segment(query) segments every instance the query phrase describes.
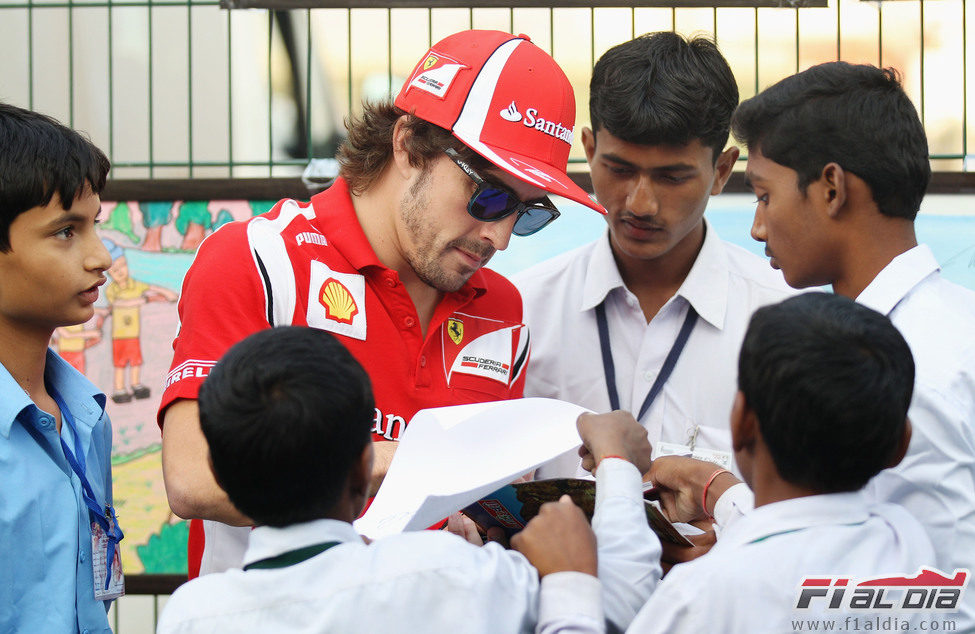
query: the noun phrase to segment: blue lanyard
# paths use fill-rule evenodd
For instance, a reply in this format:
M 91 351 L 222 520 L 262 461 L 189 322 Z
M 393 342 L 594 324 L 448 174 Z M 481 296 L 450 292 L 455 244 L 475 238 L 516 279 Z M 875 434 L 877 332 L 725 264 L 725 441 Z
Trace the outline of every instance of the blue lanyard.
M 671 374 L 684 348 L 698 317 L 694 307 L 688 304 L 688 312 L 677 337 L 643 403 L 637 417 L 638 421 L 642 419 L 653 403 Z M 612 355 L 604 300 L 596 306 L 595 310 L 603 364 L 607 389 L 612 410 L 620 410 L 620 402 L 616 386 L 615 367 Z
M 86 475 L 86 462 L 83 447 L 75 423 L 73 416 L 56 389 L 48 385 L 48 391 L 59 407 L 63 423 L 71 430 L 76 450 L 72 451 L 64 440 L 63 435 L 59 435 L 60 442 L 65 456 L 72 469 L 79 478 L 82 488 L 82 497 L 91 514 L 108 537 L 108 544 L 106 556 L 106 567 L 110 572 L 117 545 L 124 536 L 118 524 L 114 508 L 107 502 L 103 508 L 97 501 Z M 105 585 L 107 590 L 111 580 L 111 574 L 106 574 Z

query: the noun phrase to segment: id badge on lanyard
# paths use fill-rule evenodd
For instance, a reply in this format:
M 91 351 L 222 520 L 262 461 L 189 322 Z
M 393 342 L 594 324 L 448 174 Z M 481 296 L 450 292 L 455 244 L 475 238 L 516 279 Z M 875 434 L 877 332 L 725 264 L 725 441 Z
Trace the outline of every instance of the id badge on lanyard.
M 84 452 L 72 415 L 57 391 L 49 385 L 48 390 L 60 409 L 63 423 L 69 427 L 74 440 L 75 450 L 73 452 L 62 436 L 60 440 L 64 454 L 69 464 L 81 482 L 83 499 L 87 508 L 90 522 L 91 548 L 91 561 L 93 573 L 94 596 L 95 600 L 108 600 L 118 598 L 124 594 L 124 579 L 118 545 L 124 535 L 118 525 L 114 508 L 107 504 L 103 506 L 98 503 L 86 475 L 86 464 Z
M 94 590 L 94 596 L 96 600 L 112 600 L 124 595 L 124 579 L 120 556 L 120 551 L 110 534 L 104 530 L 98 521 L 92 521 L 90 526 L 91 530 L 91 544 Z M 113 513 L 109 526 L 114 530 L 118 530 Z

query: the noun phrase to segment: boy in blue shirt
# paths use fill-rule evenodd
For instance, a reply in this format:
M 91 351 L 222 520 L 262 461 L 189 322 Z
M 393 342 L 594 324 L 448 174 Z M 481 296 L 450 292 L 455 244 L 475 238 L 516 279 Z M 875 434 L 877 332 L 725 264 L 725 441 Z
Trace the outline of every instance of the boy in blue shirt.
M 99 193 L 105 184 L 110 161 L 87 139 L 46 116 L 0 102 L 0 483 L 0 632 L 110 632 L 106 613 L 111 599 L 121 594 L 121 571 L 117 553 L 121 535 L 112 506 L 111 457 L 111 425 L 104 411 L 105 395 L 47 346 L 55 329 L 89 320 L 111 258 L 94 230 L 100 209 Z

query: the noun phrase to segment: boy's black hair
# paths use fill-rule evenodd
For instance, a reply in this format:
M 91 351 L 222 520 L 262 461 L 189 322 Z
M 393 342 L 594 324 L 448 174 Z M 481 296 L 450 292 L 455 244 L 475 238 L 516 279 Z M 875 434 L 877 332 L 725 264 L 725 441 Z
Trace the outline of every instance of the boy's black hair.
M 860 490 L 876 473 L 889 466 L 900 444 L 913 391 L 914 363 L 909 346 L 887 317 L 840 295 L 810 292 L 758 310 L 751 319 L 740 353 L 738 384 L 749 407 L 754 411 L 764 440 L 781 477 L 788 482 L 823 493 Z
M 305 327 L 289 326 L 261 330 L 231 347 L 211 371 L 201 387 L 198 400 L 201 427 L 207 441 L 215 475 L 236 508 L 259 524 L 278 527 L 328 517 L 338 502 L 352 468 L 370 441 L 375 406 L 367 373 L 337 339 L 326 331 Z
M 804 193 L 810 183 L 818 179 L 825 164 L 833 162 L 867 182 L 880 212 L 888 216 L 914 220 L 931 177 L 927 140 L 915 107 L 903 90 L 897 72 L 868 65 L 854 65 L 844 62 L 830 62 L 815 66 L 782 80 L 741 104 L 733 117 L 732 128 L 735 137 L 752 151 L 759 149 L 762 155 L 797 172 L 799 189 Z
M 727 142 L 731 117 L 739 98 L 738 88 L 730 67 L 712 40 L 702 37 L 688 40 L 672 32 L 657 32 L 643 35 L 609 49 L 597 60 L 590 82 L 590 116 L 593 132 L 604 129 L 620 140 L 641 145 L 667 145 L 682 146 L 696 139 L 712 149 L 715 162 Z
M 16 217 L 32 208 L 49 204 L 56 193 L 64 209 L 69 210 L 75 199 L 89 187 L 94 194 L 100 194 L 105 185 L 110 163 L 105 154 L 83 135 L 63 125 L 49 116 L 0 102 L 0 252 L 10 251 L 9 228 Z

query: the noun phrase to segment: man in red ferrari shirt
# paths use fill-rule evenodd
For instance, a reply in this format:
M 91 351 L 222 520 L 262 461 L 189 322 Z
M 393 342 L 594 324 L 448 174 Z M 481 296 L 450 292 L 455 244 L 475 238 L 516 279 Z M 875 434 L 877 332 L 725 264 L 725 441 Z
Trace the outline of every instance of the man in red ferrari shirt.
M 546 195 L 556 194 L 602 211 L 565 173 L 573 134 L 575 104 L 571 84 L 553 59 L 525 37 L 496 31 L 464 31 L 436 43 L 419 62 L 393 103 L 366 104 L 363 114 L 348 124 L 349 137 L 339 152 L 340 178 L 308 203 L 283 199 L 268 213 L 246 221 L 227 224 L 204 241 L 184 281 L 179 307 L 181 327 L 158 417 L 162 429 L 164 478 L 170 506 L 180 517 L 206 520 L 190 527 L 190 576 L 240 566 L 251 521 L 234 507 L 208 470 L 208 447 L 199 427 L 197 391 L 208 371 L 230 346 L 259 329 L 283 325 L 305 325 L 333 332 L 368 371 L 375 391 L 373 492 L 382 481 L 404 426 L 418 409 L 521 397 L 530 344 L 519 294 L 505 278 L 483 267 L 496 251 L 506 249 L 511 235 L 531 235 L 560 215 Z

